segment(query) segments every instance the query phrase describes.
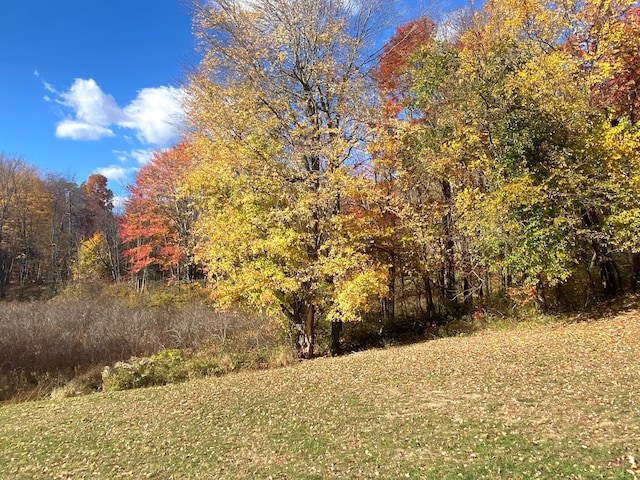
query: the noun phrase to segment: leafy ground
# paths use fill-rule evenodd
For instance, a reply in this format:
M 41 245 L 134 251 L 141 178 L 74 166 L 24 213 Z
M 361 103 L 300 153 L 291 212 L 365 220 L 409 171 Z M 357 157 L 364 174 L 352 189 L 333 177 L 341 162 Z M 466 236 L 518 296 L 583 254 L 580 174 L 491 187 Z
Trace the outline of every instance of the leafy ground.
M 640 395 L 640 313 L 632 311 L 606 319 L 481 333 L 472 336 L 437 340 L 411 346 L 369 351 L 335 359 L 322 359 L 268 372 L 250 372 L 170 386 L 0 407 L 0 478 L 100 478 L 129 476 L 135 478 L 252 478 L 271 479 L 370 478 L 640 478 Z

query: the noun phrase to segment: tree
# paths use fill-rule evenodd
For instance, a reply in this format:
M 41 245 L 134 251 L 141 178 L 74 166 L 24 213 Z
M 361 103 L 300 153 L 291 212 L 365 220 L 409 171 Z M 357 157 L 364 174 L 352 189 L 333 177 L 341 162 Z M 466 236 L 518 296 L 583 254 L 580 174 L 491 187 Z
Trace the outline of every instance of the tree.
M 337 332 L 342 321 L 357 320 L 368 307 L 368 298 L 386 294 L 388 267 L 376 262 L 365 239 L 353 234 L 348 208 L 350 194 L 355 191 L 368 158 L 365 147 L 370 125 L 377 112 L 369 71 L 371 47 L 391 4 L 378 0 L 349 1 L 311 0 L 269 0 L 250 2 L 215 0 L 195 5 L 195 25 L 203 50 L 203 60 L 190 80 L 189 112 L 196 168 L 188 184 L 200 215 L 195 227 L 200 245 L 196 252 L 207 268 L 220 303 L 239 302 L 284 313 L 294 333 L 296 353 L 305 358 L 313 357 L 316 322 L 324 317 Z
M 113 279 L 112 261 L 110 247 L 103 233 L 97 230 L 91 237 L 81 242 L 77 262 L 73 267 L 74 274 L 76 280 L 81 282 L 88 281 L 92 282 L 102 280 Z
M 24 171 L 20 187 L 13 199 L 11 225 L 12 240 L 14 245 L 14 249 L 17 253 L 15 260 L 15 275 L 20 286 L 24 286 L 28 283 L 42 283 L 45 278 L 45 272 L 49 269 L 48 252 L 51 248 L 47 233 L 48 222 L 51 217 L 51 212 L 47 200 L 47 194 L 45 185 L 35 169 L 31 168 Z
M 73 180 L 54 174 L 48 174 L 43 181 L 46 191 L 46 201 L 50 216 L 48 220 L 48 245 L 50 276 L 48 280 L 50 289 L 54 292 L 71 280 L 71 265 L 76 261 L 82 238 L 81 225 L 85 208 L 85 197 L 84 192 Z
M 170 276 L 179 282 L 182 278 L 188 282 L 194 273 L 192 254 L 193 244 L 191 232 L 195 213 L 190 206 L 190 199 L 181 196 L 180 191 L 190 167 L 190 160 L 187 142 L 182 142 L 167 150 L 156 152 L 150 162 L 146 164 L 138 171 L 133 185 L 129 187 L 129 197 L 120 224 L 120 234 L 123 241 L 129 244 L 129 248 L 124 252 L 130 263 L 130 271 L 135 274 L 142 272 L 143 283 L 149 267 L 155 264 L 162 272 L 169 272 Z
M 609 113 L 594 102 L 610 74 L 619 70 L 621 43 L 625 36 L 625 15 L 629 2 L 610 2 L 605 9 L 592 2 L 505 2 L 487 2 L 481 12 L 473 12 L 459 28 L 455 41 L 438 39 L 425 45 L 417 55 L 412 94 L 424 115 L 420 125 L 403 138 L 416 148 L 411 152 L 411 184 L 424 171 L 424 179 L 447 178 L 452 188 L 449 203 L 463 242 L 471 246 L 472 265 L 479 263 L 504 276 L 506 286 L 512 279 L 520 285 L 535 287 L 542 307 L 549 287 L 558 286 L 581 271 L 599 268 L 604 290 L 614 296 L 620 289 L 620 276 L 612 257 L 613 238 L 606 224 L 616 208 L 628 213 L 629 184 L 624 175 L 637 159 L 637 134 L 628 122 L 612 121 Z M 464 250 L 459 250 L 461 265 L 454 268 L 465 270 Z M 446 229 L 440 236 L 448 244 Z
M 430 18 L 424 15 L 419 18 L 411 21 L 397 28 L 394 34 L 385 44 L 379 57 L 374 76 L 383 98 L 386 116 L 397 116 L 403 111 L 411 118 L 413 100 L 416 66 L 412 62 L 419 60 L 417 52 L 435 38 L 436 32 L 436 23 Z
M 25 282 L 29 264 L 36 261 L 37 254 L 34 250 L 38 242 L 34 236 L 39 232 L 42 210 L 41 182 L 35 169 L 27 165 L 21 158 L 0 153 L 0 297 L 4 296 L 6 286 L 9 282 L 15 267 L 20 266 L 18 277 L 20 284 Z
M 121 266 L 120 245 L 118 233 L 117 220 L 113 213 L 113 193 L 107 186 L 107 178 L 100 174 L 92 174 L 80 187 L 84 190 L 86 202 L 85 206 L 84 241 L 89 240 L 97 233 L 101 234 L 103 240 L 108 247 L 102 256 L 104 260 L 108 259 L 112 280 L 117 282 L 120 278 L 121 272 Z
M 458 230 L 455 200 L 458 191 L 471 177 L 466 174 L 465 157 L 462 146 L 470 139 L 455 138 L 455 123 L 463 120 L 465 113 L 462 98 L 463 90 L 456 87 L 465 80 L 457 77 L 460 48 L 457 42 L 457 37 L 438 35 L 435 23 L 426 17 L 422 17 L 398 28 L 393 36 L 386 44 L 379 58 L 376 74 L 376 80 L 386 106 L 382 137 L 388 139 L 377 159 L 378 165 L 389 171 L 386 175 L 394 185 L 390 206 L 396 219 L 400 243 L 404 247 L 400 253 L 405 270 L 400 274 L 409 276 L 414 282 L 419 306 L 429 321 L 434 320 L 435 306 L 434 297 L 438 295 L 447 312 L 460 309 L 459 298 L 464 298 L 465 309 L 471 304 L 473 288 L 471 272 L 473 267 L 467 239 Z M 420 301 L 421 297 L 425 299 L 425 310 Z

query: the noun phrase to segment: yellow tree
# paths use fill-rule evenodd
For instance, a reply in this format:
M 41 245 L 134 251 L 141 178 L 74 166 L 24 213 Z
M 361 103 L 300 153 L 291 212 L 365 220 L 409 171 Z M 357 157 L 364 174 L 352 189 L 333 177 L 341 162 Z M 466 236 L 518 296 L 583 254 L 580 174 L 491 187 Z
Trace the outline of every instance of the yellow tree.
M 40 280 L 42 273 L 42 262 L 48 246 L 43 232 L 47 222 L 49 213 L 45 203 L 44 186 L 36 170 L 17 157 L 0 153 L 0 297 L 4 296 L 4 289 L 14 275 L 22 285 L 29 280 Z
M 195 169 L 188 186 L 200 213 L 196 228 L 200 244 L 198 257 L 208 269 L 216 295 L 221 304 L 236 302 L 280 312 L 288 319 L 295 337 L 295 352 L 304 359 L 313 356 L 316 324 L 321 318 L 331 322 L 333 329 L 333 349 L 337 351 L 340 322 L 357 320 L 368 307 L 368 298 L 386 294 L 388 268 L 375 260 L 366 231 L 358 230 L 350 209 L 359 188 L 368 160 L 365 148 L 371 123 L 377 111 L 369 74 L 372 45 L 392 4 L 381 0 L 274 0 L 250 1 L 216 0 L 195 4 L 195 23 L 204 58 L 190 80 L 189 111 Z
M 91 281 L 106 280 L 112 278 L 112 263 L 110 247 L 103 232 L 97 231 L 89 238 L 81 242 L 77 262 L 73 269 L 76 281 Z
M 49 253 L 52 247 L 49 239 L 48 228 L 52 213 L 47 197 L 46 186 L 34 168 L 23 171 L 20 187 L 13 199 L 11 225 L 12 240 L 17 256 L 14 262 L 15 274 L 21 287 L 28 282 L 42 283 L 47 272 L 50 268 Z
M 625 15 L 632 2 L 625 0 L 606 2 L 544 2 L 489 1 L 467 26 L 459 40 L 459 66 L 455 76 L 467 102 L 456 105 L 467 116 L 451 125 L 466 165 L 476 165 L 482 174 L 482 182 L 462 188 L 457 203 L 467 233 L 476 236 L 476 252 L 489 263 L 500 266 L 526 284 L 537 288 L 539 300 L 544 303 L 545 287 L 559 285 L 578 272 L 599 267 L 605 292 L 614 296 L 620 288 L 620 276 L 610 254 L 612 239 L 605 226 L 613 208 L 622 206 L 621 193 L 629 189 L 621 181 L 624 169 L 637 155 L 637 136 L 628 122 L 612 121 L 610 114 L 595 101 L 604 82 L 618 68 L 620 45 L 625 37 Z

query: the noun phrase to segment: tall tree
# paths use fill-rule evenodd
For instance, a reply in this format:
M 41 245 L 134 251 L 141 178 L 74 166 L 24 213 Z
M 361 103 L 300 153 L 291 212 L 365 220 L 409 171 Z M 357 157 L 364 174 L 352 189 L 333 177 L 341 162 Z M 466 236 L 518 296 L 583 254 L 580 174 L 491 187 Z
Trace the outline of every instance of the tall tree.
M 457 227 L 454 201 L 458 190 L 465 181 L 463 156 L 459 143 L 453 142 L 453 122 L 458 121 L 464 113 L 459 102 L 461 91 L 456 90 L 459 48 L 452 35 L 445 37 L 438 35 L 435 23 L 425 16 L 398 28 L 380 54 L 376 75 L 379 88 L 386 106 L 383 136 L 391 136 L 390 148 L 383 149 L 382 164 L 392 172 L 390 177 L 395 185 L 391 206 L 397 219 L 402 244 L 406 246 L 402 252 L 406 273 L 415 279 L 417 298 L 425 297 L 425 314 L 430 321 L 434 313 L 434 295 L 440 296 L 440 304 L 446 306 L 447 310 L 458 309 L 458 298 L 464 298 L 466 305 L 471 303 L 471 262 L 466 240 Z
M 141 273 L 140 281 L 144 282 L 149 266 L 156 265 L 160 271 L 167 272 L 174 281 L 189 280 L 193 275 L 193 255 L 192 226 L 195 216 L 190 199 L 180 196 L 180 189 L 184 183 L 191 164 L 187 144 L 182 142 L 167 150 L 156 152 L 151 160 L 138 171 L 133 185 L 129 187 L 129 196 L 124 213 L 120 221 L 120 232 L 122 240 L 130 245 L 124 253 L 130 263 L 130 271 L 135 274 Z
M 50 268 L 48 281 L 50 289 L 54 292 L 67 283 L 71 278 L 71 266 L 76 259 L 79 251 L 82 233 L 79 228 L 85 207 L 84 193 L 74 181 L 55 174 L 48 174 L 44 180 L 47 198 L 46 202 L 51 215 L 48 220 L 49 268 Z
M 430 18 L 424 15 L 419 18 L 411 21 L 397 28 L 394 34 L 385 44 L 379 57 L 374 76 L 383 97 L 386 116 L 398 116 L 402 111 L 405 117 L 411 118 L 415 111 L 414 92 L 415 75 L 418 67 L 412 62 L 419 61 L 418 51 L 436 37 L 436 23 Z
M 51 247 L 48 240 L 47 226 L 51 213 L 47 200 L 45 185 L 35 169 L 25 170 L 21 185 L 13 200 L 12 230 L 15 249 L 18 253 L 15 264 L 15 277 L 21 287 L 33 282 L 42 283 L 49 265 L 48 252 Z
M 85 205 L 85 234 L 83 240 L 90 240 L 96 233 L 100 233 L 104 242 L 106 243 L 108 247 L 105 252 L 109 264 L 112 280 L 119 281 L 121 274 L 121 263 L 120 244 L 118 232 L 117 220 L 113 212 L 113 192 L 107 187 L 107 178 L 100 174 L 92 174 L 88 178 L 81 186 L 85 193 L 86 204 Z
M 242 301 L 252 306 L 284 312 L 295 335 L 295 349 L 300 357 L 313 357 L 316 321 L 326 318 L 337 332 L 342 321 L 356 320 L 368 306 L 368 298 L 386 293 L 388 268 L 375 260 L 365 239 L 352 236 L 347 205 L 369 156 L 364 153 L 370 125 L 377 111 L 369 73 L 372 47 L 392 3 L 379 0 L 268 0 L 248 2 L 216 0 L 195 5 L 195 25 L 203 50 L 203 60 L 191 79 L 189 114 L 193 131 L 194 156 L 199 162 L 190 182 L 201 215 L 196 225 L 200 242 L 199 257 L 207 267 L 220 302 Z
M 612 119 L 594 104 L 594 94 L 603 84 L 604 72 L 611 74 L 620 59 L 618 45 L 624 37 L 624 13 L 630 3 L 623 0 L 601 8 L 599 2 L 486 2 L 482 11 L 474 13 L 460 31 L 456 42 L 436 42 L 421 51 L 414 90 L 425 114 L 425 126 L 409 138 L 419 146 L 417 163 L 422 169 L 444 168 L 445 172 L 457 171 L 457 185 L 452 197 L 454 211 L 478 259 L 523 285 L 536 287 L 540 303 L 544 306 L 547 287 L 561 284 L 577 272 L 599 267 L 605 291 L 613 296 L 619 289 L 621 279 L 611 255 L 612 237 L 605 227 L 613 206 L 628 211 L 620 200 L 628 190 L 613 181 L 614 175 L 621 177 L 625 165 L 637 158 L 637 137 L 633 130 Z M 449 69 L 442 70 L 443 51 L 452 55 Z
M 0 297 L 4 296 L 6 286 L 9 281 L 16 259 L 26 261 L 28 252 L 24 251 L 26 240 L 23 234 L 27 233 L 27 218 L 23 217 L 24 222 L 20 222 L 20 213 L 26 213 L 24 202 L 29 200 L 29 193 L 37 195 L 31 188 L 37 184 L 38 180 L 35 170 L 27 165 L 21 158 L 5 154 L 0 152 Z

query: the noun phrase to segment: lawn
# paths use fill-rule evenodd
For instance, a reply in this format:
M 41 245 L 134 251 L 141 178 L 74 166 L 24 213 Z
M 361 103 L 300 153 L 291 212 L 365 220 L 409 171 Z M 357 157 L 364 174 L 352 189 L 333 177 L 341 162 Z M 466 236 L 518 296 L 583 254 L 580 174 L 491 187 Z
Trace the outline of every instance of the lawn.
M 162 387 L 0 407 L 0 478 L 227 478 L 231 479 L 416 478 L 520 479 L 542 478 L 640 478 L 640 313 L 632 311 L 603 319 L 478 333 L 472 336 L 442 339 L 409 346 L 367 351 L 338 358 L 323 358 L 272 371 L 250 372 Z

